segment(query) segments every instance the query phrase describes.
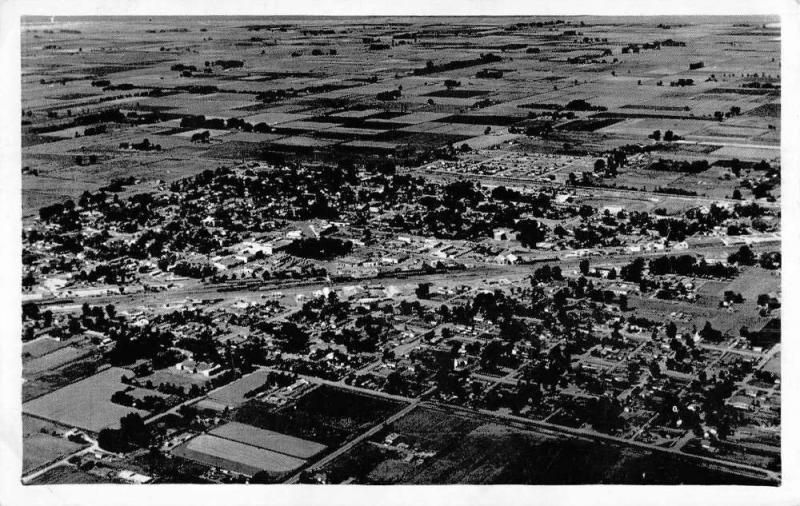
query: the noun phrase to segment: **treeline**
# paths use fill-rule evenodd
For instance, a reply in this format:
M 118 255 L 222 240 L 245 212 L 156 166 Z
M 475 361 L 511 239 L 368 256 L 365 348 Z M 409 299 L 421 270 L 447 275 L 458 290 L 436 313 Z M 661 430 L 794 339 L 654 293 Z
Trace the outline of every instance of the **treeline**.
M 324 237 L 295 240 L 284 248 L 289 254 L 305 258 L 324 259 L 329 259 L 348 254 L 352 249 L 353 245 L 351 241 L 334 238 Z
M 650 274 L 655 275 L 661 275 L 672 274 L 702 277 L 725 278 L 731 278 L 735 276 L 738 270 L 735 266 L 731 266 L 720 263 L 708 263 L 704 260 L 698 261 L 694 256 L 688 255 L 682 255 L 680 256 L 665 256 L 652 259 L 649 263 Z
M 492 53 L 485 53 L 487 54 L 482 54 L 477 58 L 465 60 L 458 60 L 437 64 L 435 64 L 429 60 L 424 68 L 414 69 L 413 74 L 417 76 L 460 69 L 482 64 L 493 63 L 502 61 L 502 58 Z
M 658 161 L 652 163 L 648 168 L 650 170 L 696 174 L 709 170 L 710 166 L 708 160 L 682 161 L 659 159 Z

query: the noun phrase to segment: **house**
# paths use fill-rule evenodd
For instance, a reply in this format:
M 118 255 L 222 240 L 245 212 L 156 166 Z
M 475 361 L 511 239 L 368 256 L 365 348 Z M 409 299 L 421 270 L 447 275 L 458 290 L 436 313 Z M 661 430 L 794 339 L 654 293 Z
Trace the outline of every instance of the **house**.
M 464 357 L 459 357 L 454 359 L 454 365 L 453 367 L 455 371 L 460 371 L 466 369 L 469 365 L 468 359 Z
M 221 369 L 221 365 L 202 362 L 197 362 L 192 359 L 188 359 L 175 365 L 175 368 L 179 371 L 186 372 L 192 374 L 200 374 L 206 377 L 209 377 L 216 373 Z
M 519 256 L 513 253 L 502 254 L 502 253 L 495 257 L 495 261 L 499 264 L 516 264 L 519 260 Z
M 144 484 L 148 483 L 152 481 L 152 477 L 144 475 L 128 470 L 122 470 L 117 473 L 118 477 L 130 483 L 137 484 Z

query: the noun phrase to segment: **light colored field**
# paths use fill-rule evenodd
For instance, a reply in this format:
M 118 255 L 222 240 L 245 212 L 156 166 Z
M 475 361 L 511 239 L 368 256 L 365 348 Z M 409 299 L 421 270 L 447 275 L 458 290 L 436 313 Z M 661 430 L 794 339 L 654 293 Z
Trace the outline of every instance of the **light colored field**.
M 243 119 L 248 122 L 254 125 L 263 122 L 270 126 L 285 123 L 303 120 L 310 117 L 309 115 L 278 112 L 266 112 L 244 117 Z
M 176 448 L 173 453 L 178 456 L 199 462 L 206 465 L 224 468 L 243 474 L 251 476 L 262 470 L 278 474 L 289 472 L 303 465 L 306 461 L 260 448 L 206 434 L 203 434 Z
M 174 134 L 174 136 L 179 137 L 192 139 L 191 138 L 194 134 L 201 133 L 206 131 L 209 132 L 209 136 L 213 138 L 226 135 L 232 133 L 228 130 L 208 129 L 200 128 L 193 130 Z
M 120 368 L 111 368 L 23 404 L 23 412 L 60 423 L 64 425 L 81 428 L 95 433 L 105 428 L 118 428 L 120 418 L 130 413 L 138 413 L 145 417 L 147 412 L 111 403 L 110 398 L 113 393 L 126 387 L 120 381 L 121 377 L 129 372 Z
M 160 370 L 156 371 L 151 375 L 143 378 L 142 379 L 143 384 L 150 380 L 156 386 L 162 383 L 171 383 L 182 386 L 188 390 L 193 384 L 202 385 L 206 383 L 210 378 L 197 374 L 190 374 L 170 368 Z
M 236 422 L 232 422 L 216 428 L 208 433 L 216 436 L 287 455 L 302 459 L 308 459 L 324 450 L 326 446 L 318 443 Z
M 306 147 L 321 147 L 333 145 L 340 141 L 325 139 L 321 139 L 304 136 L 294 136 L 281 139 L 275 142 L 275 144 L 287 146 Z

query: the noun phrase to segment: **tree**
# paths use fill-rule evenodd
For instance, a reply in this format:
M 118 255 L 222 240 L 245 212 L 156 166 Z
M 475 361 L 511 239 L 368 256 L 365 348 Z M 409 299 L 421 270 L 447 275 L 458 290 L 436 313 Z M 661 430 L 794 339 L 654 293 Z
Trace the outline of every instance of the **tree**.
M 606 164 L 604 160 L 600 158 L 596 160 L 594 164 L 594 168 L 595 172 L 600 172 L 604 170 L 606 166 Z
M 623 294 L 622 293 L 619 297 L 619 307 L 621 311 L 627 311 L 628 309 L 628 299 L 627 295 Z
M 677 328 L 676 324 L 672 321 L 670 321 L 666 326 L 665 330 L 667 338 L 669 339 L 673 339 L 676 337 L 677 333 Z
M 399 372 L 393 370 L 387 377 L 385 388 L 386 392 L 390 394 L 397 395 L 401 395 L 405 394 L 407 390 L 407 386 L 405 381 Z
M 505 350 L 504 344 L 499 340 L 491 340 L 483 349 L 480 356 L 480 361 L 482 369 L 491 370 L 495 369 Z
M 415 289 L 415 293 L 418 299 L 428 299 L 430 296 L 430 283 L 419 283 L 417 288 Z
M 289 322 L 283 322 L 279 332 L 279 336 L 285 341 L 285 350 L 291 353 L 299 353 L 307 351 L 310 339 L 308 333 L 293 323 Z
M 661 131 L 659 130 L 654 130 L 652 134 L 649 137 L 657 142 L 660 141 L 661 137 Z
M 590 264 L 588 259 L 582 259 L 579 264 L 579 268 L 581 273 L 585 276 L 589 275 Z
M 537 244 L 546 238 L 547 231 L 547 227 L 536 220 L 528 219 L 523 219 L 517 223 L 516 228 L 519 233 L 518 238 L 523 247 L 535 248 Z
M 740 190 L 738 188 L 733 190 L 732 198 L 736 200 L 740 200 L 742 199 L 742 195 Z

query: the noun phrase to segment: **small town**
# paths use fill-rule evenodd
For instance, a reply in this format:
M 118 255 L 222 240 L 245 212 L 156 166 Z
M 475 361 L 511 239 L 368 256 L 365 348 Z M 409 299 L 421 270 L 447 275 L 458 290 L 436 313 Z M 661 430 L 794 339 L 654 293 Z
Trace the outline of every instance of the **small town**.
M 780 25 L 772 18 L 686 17 L 680 25 L 666 20 L 586 17 L 491 18 L 141 18 L 26 18 L 22 26 L 22 366 L 23 476 L 24 485 L 111 483 L 320 484 L 728 484 L 778 486 L 781 482 L 781 280 Z

